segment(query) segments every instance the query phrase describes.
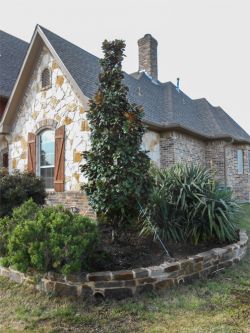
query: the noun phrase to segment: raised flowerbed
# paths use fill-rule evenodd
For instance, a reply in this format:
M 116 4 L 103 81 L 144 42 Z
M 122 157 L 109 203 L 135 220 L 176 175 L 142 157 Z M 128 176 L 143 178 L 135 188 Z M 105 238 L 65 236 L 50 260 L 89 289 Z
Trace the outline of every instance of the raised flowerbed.
M 38 290 L 61 296 L 72 296 L 84 299 L 96 297 L 122 299 L 123 298 L 130 297 L 143 292 L 170 288 L 181 283 L 188 283 L 195 279 L 200 279 L 212 276 L 223 271 L 228 267 L 240 261 L 246 255 L 248 238 L 246 231 L 240 231 L 239 236 L 239 241 L 233 244 L 218 248 L 194 255 L 186 259 L 173 262 L 169 262 L 156 266 L 126 270 L 98 272 L 91 273 L 74 276 L 74 275 L 65 276 L 50 272 L 42 275 L 32 275 L 21 273 L 11 268 L 0 267 L 0 275 L 18 283 L 25 283 L 33 286 Z

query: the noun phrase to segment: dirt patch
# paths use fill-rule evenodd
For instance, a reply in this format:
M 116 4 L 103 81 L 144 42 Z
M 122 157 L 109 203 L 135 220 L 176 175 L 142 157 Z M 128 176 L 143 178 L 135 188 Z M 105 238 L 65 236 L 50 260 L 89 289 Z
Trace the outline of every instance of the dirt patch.
M 93 260 L 89 271 L 118 270 L 160 265 L 164 262 L 170 262 L 182 259 L 185 259 L 192 255 L 207 251 L 211 249 L 227 245 L 229 243 L 220 243 L 216 242 L 202 243 L 196 246 L 182 243 L 172 243 L 174 242 L 164 243 L 171 257 L 168 256 L 161 245 L 159 241 L 153 241 L 152 238 L 139 237 L 137 232 L 132 232 L 124 234 L 116 241 L 112 242 L 112 234 L 110 229 L 106 228 L 101 228 L 101 242 L 98 251 L 98 255 Z

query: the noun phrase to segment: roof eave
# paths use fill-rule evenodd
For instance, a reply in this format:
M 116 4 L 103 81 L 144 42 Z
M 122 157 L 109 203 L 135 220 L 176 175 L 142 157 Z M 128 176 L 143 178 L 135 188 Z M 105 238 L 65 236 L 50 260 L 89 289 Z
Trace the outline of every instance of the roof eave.
M 158 132 L 163 132 L 167 130 L 177 130 L 182 132 L 196 137 L 204 141 L 219 140 L 232 141 L 236 143 L 241 143 L 250 144 L 250 137 L 249 140 L 242 138 L 238 138 L 234 136 L 231 136 L 227 134 L 223 134 L 218 136 L 211 136 L 202 134 L 182 125 L 178 123 L 169 123 L 169 124 L 153 122 L 148 120 L 143 120 L 144 124 L 150 129 L 154 130 Z

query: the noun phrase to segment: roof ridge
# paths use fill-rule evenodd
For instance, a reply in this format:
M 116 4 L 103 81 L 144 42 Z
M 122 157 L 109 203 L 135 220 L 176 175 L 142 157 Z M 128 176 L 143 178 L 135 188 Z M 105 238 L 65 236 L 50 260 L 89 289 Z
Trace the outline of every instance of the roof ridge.
M 98 61 L 100 58 L 79 46 L 71 42 L 63 37 L 62 37 L 59 35 L 44 27 L 38 24 L 38 26 L 46 35 L 46 32 L 48 32 L 56 36 L 56 37 L 61 39 L 67 43 L 72 45 L 72 46 L 76 47 L 82 51 L 83 51 L 91 56 L 96 58 Z

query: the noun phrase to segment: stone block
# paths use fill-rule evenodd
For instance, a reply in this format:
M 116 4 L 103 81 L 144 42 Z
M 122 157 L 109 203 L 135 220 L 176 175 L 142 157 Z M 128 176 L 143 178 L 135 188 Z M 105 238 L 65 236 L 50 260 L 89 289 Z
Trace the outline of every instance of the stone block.
M 22 282 L 24 278 L 24 274 L 17 271 L 15 271 L 11 270 L 10 273 L 9 277 L 10 279 L 11 280 L 17 283 L 22 283 Z
M 183 273 L 184 275 L 192 273 L 194 269 L 193 266 L 193 261 L 191 259 L 187 259 L 189 260 L 180 261 L 181 270 L 183 270 Z
M 185 276 L 184 279 L 185 283 L 192 283 L 194 280 L 199 279 L 200 276 L 198 272 L 190 275 Z
M 79 295 L 81 297 L 84 299 L 88 299 L 93 296 L 93 292 L 92 288 L 86 285 L 82 285 L 81 288 Z
M 164 271 L 164 269 L 159 266 L 155 266 L 153 267 L 149 267 L 149 276 L 152 277 L 158 277 L 163 275 Z
M 172 272 L 180 270 L 180 265 L 177 263 L 172 263 L 174 264 L 169 264 L 164 270 L 164 272 L 169 273 L 167 272 Z
M 136 293 L 139 294 L 146 292 L 152 292 L 154 288 L 153 285 L 154 284 L 143 284 L 145 285 L 140 285 L 136 287 Z
M 111 280 L 113 281 L 107 281 L 95 282 L 94 285 L 95 288 L 114 288 L 123 287 L 124 285 L 124 281 L 115 281 Z
M 1 267 L 1 268 L 0 272 L 1 276 L 8 277 L 10 277 L 10 270 L 7 268 Z
M 105 289 L 105 298 L 114 299 L 120 300 L 128 297 L 132 297 L 133 295 L 133 290 L 130 288 L 108 288 L 110 289 Z
M 149 276 L 149 271 L 147 269 L 141 268 L 137 268 L 139 269 L 134 269 L 133 272 L 136 278 L 144 278 Z
M 103 272 L 91 273 L 87 274 L 87 281 L 110 281 L 112 278 L 111 272 L 107 271 L 108 272 Z
M 71 285 L 64 283 L 59 282 L 55 282 L 54 288 L 54 292 L 59 296 L 69 296 L 76 297 L 77 295 L 77 287 L 73 285 Z
M 122 271 L 117 271 L 113 272 L 113 279 L 116 280 L 132 280 L 134 278 L 133 273 L 133 271 L 129 270 L 120 270 Z
M 155 288 L 156 290 L 165 289 L 172 287 L 174 284 L 174 283 L 173 279 L 168 279 L 160 281 L 159 281 L 155 283 Z
M 153 283 L 157 281 L 157 279 L 155 278 L 147 277 L 149 278 L 145 278 L 137 279 L 137 284 L 140 285 Z

